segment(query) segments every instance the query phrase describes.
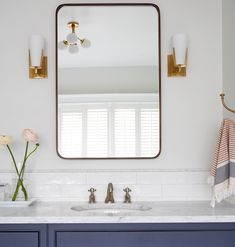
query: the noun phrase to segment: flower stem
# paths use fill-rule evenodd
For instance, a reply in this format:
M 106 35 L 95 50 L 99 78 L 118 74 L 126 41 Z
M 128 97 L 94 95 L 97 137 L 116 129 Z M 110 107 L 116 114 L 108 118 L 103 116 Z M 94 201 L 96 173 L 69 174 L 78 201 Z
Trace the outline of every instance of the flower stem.
M 23 166 L 25 166 L 26 159 L 28 150 L 28 143 L 27 141 L 26 148 L 25 156 L 24 160 L 23 165 L 20 172 L 19 171 L 17 167 L 17 165 L 12 151 L 9 145 L 7 145 L 8 150 L 12 158 L 15 169 L 18 176 L 18 180 L 16 188 L 12 198 L 12 201 L 15 201 L 18 195 L 19 189 L 21 186 L 22 190 L 23 194 L 24 192 L 24 198 L 27 202 L 28 198 L 28 195 L 23 183 L 23 178 L 21 178 L 21 177 Z
M 16 188 L 12 198 L 12 201 L 15 201 L 17 197 L 19 190 L 20 184 L 19 180 L 18 180 Z
M 21 184 L 22 193 L 23 191 L 25 201 L 28 201 L 28 196 L 27 189 L 26 191 L 24 184 L 23 186 L 23 181 Z
M 16 162 L 13 154 L 9 145 L 7 145 L 8 150 L 12 158 L 15 168 L 16 172 L 17 172 L 18 176 L 20 175 L 18 170 Z
M 21 178 L 22 177 L 23 179 L 24 175 L 26 166 L 26 162 L 29 157 L 38 149 L 39 145 L 38 143 L 37 143 L 35 148 L 28 154 L 26 154 L 25 159 L 25 161 L 23 166 Z
M 23 191 L 25 201 L 29 200 L 28 199 L 28 194 L 24 186 L 23 182 L 19 177 L 18 180 L 16 188 L 12 198 L 12 201 L 15 201 L 18 195 L 20 187 L 21 187 L 22 193 Z
M 27 155 L 26 160 L 30 157 L 28 156 L 30 156 L 38 149 L 39 145 L 38 143 L 37 143 L 35 148 Z
M 27 140 L 26 144 L 25 153 L 23 162 L 22 167 L 20 173 L 20 178 L 23 180 L 24 173 L 26 165 L 27 158 L 28 154 L 28 149 L 29 143 Z

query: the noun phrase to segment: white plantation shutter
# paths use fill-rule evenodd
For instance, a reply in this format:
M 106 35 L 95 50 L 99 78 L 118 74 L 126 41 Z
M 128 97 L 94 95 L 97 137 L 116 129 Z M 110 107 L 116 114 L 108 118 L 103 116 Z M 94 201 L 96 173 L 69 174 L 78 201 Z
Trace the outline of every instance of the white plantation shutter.
M 64 112 L 61 114 L 60 131 L 61 134 L 60 139 L 60 152 L 63 157 L 80 157 L 82 153 L 82 112 Z
M 141 157 L 153 157 L 157 155 L 159 148 L 159 109 L 141 109 L 140 116 L 141 120 L 140 121 L 141 143 Z
M 61 155 L 65 157 L 140 157 L 154 157 L 159 152 L 159 111 L 157 102 L 142 102 L 139 100 L 138 102 L 124 101 L 119 102 L 115 101 L 92 103 L 85 103 L 81 102 L 73 103 L 68 102 L 60 104 L 59 111 L 59 150 Z
M 135 125 L 136 121 L 135 116 L 135 109 L 115 109 L 114 116 L 114 147 L 115 157 L 131 157 L 135 156 L 136 150 L 136 134 Z
M 88 109 L 87 114 L 87 157 L 106 157 L 108 154 L 108 113 L 107 109 Z

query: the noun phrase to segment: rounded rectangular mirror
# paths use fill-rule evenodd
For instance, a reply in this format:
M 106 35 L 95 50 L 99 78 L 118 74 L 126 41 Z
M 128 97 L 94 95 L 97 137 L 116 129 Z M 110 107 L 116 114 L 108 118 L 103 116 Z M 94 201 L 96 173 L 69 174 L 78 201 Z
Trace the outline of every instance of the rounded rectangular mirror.
M 129 158 L 155 158 L 160 154 L 161 144 L 161 111 L 160 40 L 160 10 L 155 4 L 65 4 L 58 6 L 56 14 L 56 72 L 57 152 L 60 157 L 70 159 Z

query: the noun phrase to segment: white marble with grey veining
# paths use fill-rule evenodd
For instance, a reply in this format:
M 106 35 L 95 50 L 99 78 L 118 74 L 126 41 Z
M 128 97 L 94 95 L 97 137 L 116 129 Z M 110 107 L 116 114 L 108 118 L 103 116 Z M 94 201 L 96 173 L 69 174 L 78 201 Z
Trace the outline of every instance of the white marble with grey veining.
M 122 212 L 122 203 L 116 204 L 114 210 L 109 211 L 109 209 L 102 210 L 103 206 L 107 206 L 101 203 L 95 205 L 100 209 L 80 211 L 75 211 L 70 208 L 76 206 L 87 209 L 88 204 L 76 202 L 37 202 L 27 208 L 1 208 L 0 213 L 0 224 L 9 223 L 179 223 L 202 222 L 235 222 L 235 205 L 227 201 L 217 205 L 216 208 L 211 208 L 208 201 L 192 202 L 187 201 L 187 202 L 137 202 L 130 206 L 136 208 L 144 206 L 152 208 L 149 210 L 136 210 L 130 211 L 126 207 Z

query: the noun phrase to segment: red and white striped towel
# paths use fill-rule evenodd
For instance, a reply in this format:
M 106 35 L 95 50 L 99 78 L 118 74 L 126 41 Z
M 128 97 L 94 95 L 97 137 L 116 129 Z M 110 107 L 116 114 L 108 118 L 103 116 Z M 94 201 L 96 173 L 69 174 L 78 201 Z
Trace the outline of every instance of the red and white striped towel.
M 214 207 L 216 201 L 219 202 L 228 197 L 235 194 L 235 122 L 228 119 L 224 119 L 221 126 L 218 140 L 214 157 L 211 167 L 209 182 L 212 186 L 212 195 L 211 206 Z

